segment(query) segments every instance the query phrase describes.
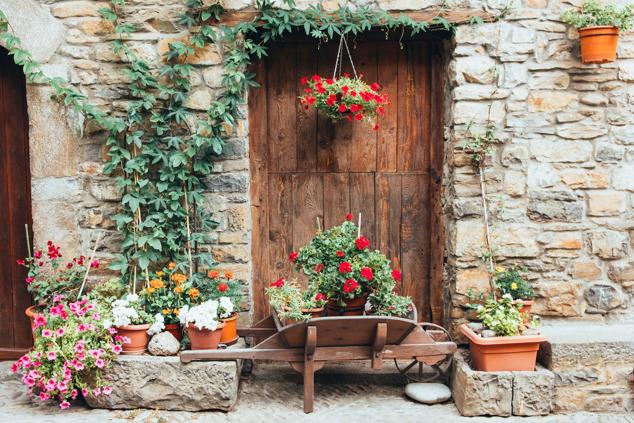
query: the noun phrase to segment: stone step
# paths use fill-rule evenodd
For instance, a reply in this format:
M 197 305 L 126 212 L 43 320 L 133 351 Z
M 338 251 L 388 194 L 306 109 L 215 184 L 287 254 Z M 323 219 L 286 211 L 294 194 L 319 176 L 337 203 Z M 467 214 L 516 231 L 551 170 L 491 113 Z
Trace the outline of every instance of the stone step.
M 629 380 L 629 376 L 634 366 L 634 324 L 615 324 L 611 325 L 585 324 L 583 325 L 562 325 L 544 326 L 540 329 L 549 341 L 542 344 L 538 358 L 541 363 L 555 374 L 555 392 L 553 406 L 554 412 L 592 411 L 597 412 L 634 411 L 634 398 Z

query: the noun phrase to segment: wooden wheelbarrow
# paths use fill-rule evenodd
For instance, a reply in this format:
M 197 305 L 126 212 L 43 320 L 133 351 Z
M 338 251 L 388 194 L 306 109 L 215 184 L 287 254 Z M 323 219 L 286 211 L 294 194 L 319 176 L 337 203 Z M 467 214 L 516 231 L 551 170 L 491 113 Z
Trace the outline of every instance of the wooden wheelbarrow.
M 456 350 L 456 344 L 448 339 L 446 331 L 435 325 L 402 318 L 373 316 L 349 316 L 317 318 L 283 327 L 275 314 L 248 328 L 238 328 L 239 337 L 269 337 L 251 348 L 208 350 L 190 350 L 181 352 L 180 358 L 183 363 L 205 360 L 231 360 L 240 359 L 286 361 L 297 371 L 303 374 L 304 392 L 304 412 L 309 413 L 313 411 L 314 397 L 314 372 L 322 368 L 327 361 L 370 360 L 373 369 L 380 368 L 384 359 L 413 360 L 406 370 L 418 363 L 434 365 L 451 356 Z M 437 328 L 425 330 L 429 327 Z

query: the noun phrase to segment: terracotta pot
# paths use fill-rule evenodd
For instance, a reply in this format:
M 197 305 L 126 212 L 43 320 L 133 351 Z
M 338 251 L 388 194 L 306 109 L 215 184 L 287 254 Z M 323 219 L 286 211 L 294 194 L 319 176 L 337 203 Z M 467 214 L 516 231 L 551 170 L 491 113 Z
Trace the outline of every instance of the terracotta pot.
M 165 327 L 165 331 L 166 331 L 170 333 L 180 342 L 182 339 L 182 333 L 179 324 L 166 324 Z
M 117 335 L 128 337 L 131 342 L 126 344 L 122 344 L 122 350 L 121 354 L 128 355 L 141 355 L 146 352 L 149 340 L 149 336 L 146 331 L 150 328 L 150 324 L 144 324 L 142 325 L 129 325 L 116 327 L 117 331 Z
M 364 314 L 365 310 L 365 305 L 367 301 L 367 294 L 362 295 L 364 296 L 351 299 L 344 299 L 345 306 L 341 307 L 335 299 L 329 299 L 325 307 L 327 316 L 359 316 Z
M 579 36 L 582 59 L 583 63 L 603 63 L 615 61 L 619 35 L 619 28 L 612 26 L 598 26 L 585 28 L 579 30 Z
M 318 307 L 320 308 L 305 309 L 301 309 L 302 314 L 310 314 L 312 319 L 313 318 L 318 318 L 323 316 L 324 308 L 325 307 Z
M 220 342 L 227 345 L 231 345 L 237 342 L 238 338 L 237 329 L 237 325 L 238 313 L 233 313 L 230 317 L 222 320 L 223 323 L 225 324 L 222 330 Z
M 33 341 L 35 344 L 36 337 L 35 333 L 34 320 L 38 313 L 37 312 L 35 306 L 29 306 L 25 311 L 25 315 L 29 318 L 31 330 Z
M 469 340 L 472 359 L 472 364 L 475 370 L 484 371 L 534 371 L 535 367 L 536 359 L 540 344 L 547 339 L 542 335 L 520 336 L 506 336 L 487 338 L 483 338 L 470 329 L 466 324 L 462 324 L 459 329 Z
M 213 331 L 205 329 L 200 330 L 194 325 L 190 323 L 187 328 L 187 330 L 192 350 L 211 349 L 217 349 L 219 343 L 222 335 L 222 331 L 225 325 L 223 322 L 219 324 L 216 330 Z
M 533 300 L 522 300 L 523 305 L 521 309 L 519 310 L 521 314 L 522 313 L 526 313 L 530 316 L 532 306 L 534 302 Z

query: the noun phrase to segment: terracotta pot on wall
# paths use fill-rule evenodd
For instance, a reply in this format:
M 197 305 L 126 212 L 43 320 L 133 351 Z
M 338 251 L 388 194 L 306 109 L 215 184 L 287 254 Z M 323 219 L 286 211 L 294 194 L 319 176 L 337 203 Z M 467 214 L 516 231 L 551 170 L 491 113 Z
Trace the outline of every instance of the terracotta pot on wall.
M 337 300 L 333 299 L 329 299 L 325 307 L 327 316 L 359 316 L 364 315 L 365 309 L 365 305 L 367 301 L 367 295 L 352 299 L 344 299 L 345 306 L 343 307 L 338 304 Z
M 523 305 L 521 309 L 519 310 L 521 314 L 522 313 L 526 313 L 530 315 L 531 313 L 531 309 L 534 302 L 533 300 L 522 300 Z
M 29 306 L 25 311 L 25 315 L 29 318 L 30 322 L 31 331 L 34 343 L 35 343 L 35 338 L 36 338 L 35 334 L 34 321 L 37 314 L 35 306 Z
M 469 340 L 472 360 L 472 364 L 475 370 L 484 371 L 535 371 L 536 359 L 540 344 L 546 340 L 542 335 L 518 336 L 504 336 L 488 338 L 483 338 L 470 329 L 466 323 L 460 326 L 461 331 Z
M 612 26 L 598 26 L 585 28 L 579 30 L 579 36 L 582 59 L 583 63 L 589 64 L 594 63 L 605 63 L 615 61 L 619 35 L 619 28 Z
M 117 331 L 117 335 L 128 337 L 131 342 L 126 344 L 122 344 L 122 350 L 121 354 L 128 355 L 141 355 L 146 352 L 149 340 L 149 336 L 146 331 L 150 328 L 150 324 L 144 324 L 142 325 L 129 325 L 116 327 Z
M 219 343 L 222 335 L 222 331 L 226 323 L 220 323 L 215 331 L 204 329 L 200 330 L 194 325 L 190 323 L 187 328 L 189 338 L 192 350 L 209 349 L 217 349 Z
M 237 325 L 238 313 L 233 312 L 231 316 L 227 318 L 221 320 L 224 324 L 221 335 L 220 342 L 227 345 L 231 345 L 237 342 L 238 338 L 237 329 Z
M 181 332 L 179 324 L 166 324 L 165 327 L 165 331 L 169 332 L 170 333 L 180 342 L 182 339 L 182 332 Z

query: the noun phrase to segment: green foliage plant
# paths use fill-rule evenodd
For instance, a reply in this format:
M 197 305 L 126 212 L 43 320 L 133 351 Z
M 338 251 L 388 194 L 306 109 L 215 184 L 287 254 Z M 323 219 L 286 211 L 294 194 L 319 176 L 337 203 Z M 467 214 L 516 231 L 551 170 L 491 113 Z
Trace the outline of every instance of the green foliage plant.
M 530 284 L 526 281 L 525 276 L 527 272 L 527 268 L 520 268 L 514 265 L 506 269 L 502 267 L 496 267 L 495 272 L 495 284 L 501 294 L 510 294 L 514 300 L 530 300 L 534 298 L 534 292 Z
M 275 309 L 279 318 L 285 321 L 291 321 L 295 322 L 308 320 L 312 317 L 307 311 L 312 308 L 317 304 L 309 299 L 311 295 L 306 296 L 303 292 L 299 284 L 296 280 L 289 280 L 279 279 L 270 285 L 265 291 L 266 295 L 268 296 L 270 305 Z
M 626 5 L 620 10 L 616 9 L 614 5 L 609 5 L 603 6 L 596 0 L 586 0 L 579 9 L 568 9 L 562 16 L 562 21 L 578 29 L 600 26 L 613 26 L 619 28 L 619 30 L 624 31 L 631 29 L 634 23 L 634 7 L 631 3 Z
M 479 318 L 482 322 L 485 328 L 492 330 L 499 336 L 510 336 L 519 335 L 524 326 L 525 316 L 520 313 L 522 302 L 514 302 L 510 294 L 505 294 L 497 299 L 493 298 L 488 299 L 483 305 L 479 305 L 477 309 Z

